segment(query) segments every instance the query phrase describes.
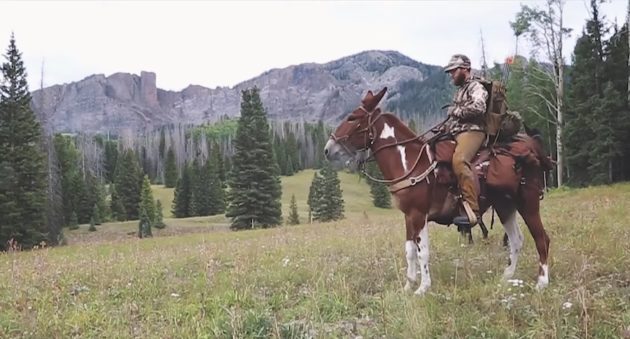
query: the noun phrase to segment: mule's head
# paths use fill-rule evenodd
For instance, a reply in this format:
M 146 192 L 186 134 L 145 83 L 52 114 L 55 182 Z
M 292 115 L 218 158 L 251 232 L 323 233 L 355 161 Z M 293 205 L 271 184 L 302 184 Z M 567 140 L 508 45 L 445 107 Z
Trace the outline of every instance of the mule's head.
M 360 162 L 364 159 L 374 139 L 373 123 L 381 112 L 377 106 L 383 97 L 387 89 L 386 87 L 376 94 L 369 90 L 366 95 L 362 100 L 362 104 L 348 115 L 340 124 L 331 135 L 324 149 L 324 153 L 327 159 L 332 162 L 342 162 L 347 165 L 353 162 L 355 163 Z

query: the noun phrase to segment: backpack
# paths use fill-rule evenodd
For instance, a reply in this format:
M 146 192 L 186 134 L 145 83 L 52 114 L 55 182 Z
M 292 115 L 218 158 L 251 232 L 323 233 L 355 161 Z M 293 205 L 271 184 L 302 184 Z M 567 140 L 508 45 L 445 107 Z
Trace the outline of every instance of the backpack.
M 501 125 L 508 110 L 506 98 L 506 90 L 505 86 L 501 81 L 495 80 L 477 79 L 484 87 L 487 90 L 488 94 L 485 123 L 486 123 L 486 133 L 490 136 L 496 137 L 501 129 Z

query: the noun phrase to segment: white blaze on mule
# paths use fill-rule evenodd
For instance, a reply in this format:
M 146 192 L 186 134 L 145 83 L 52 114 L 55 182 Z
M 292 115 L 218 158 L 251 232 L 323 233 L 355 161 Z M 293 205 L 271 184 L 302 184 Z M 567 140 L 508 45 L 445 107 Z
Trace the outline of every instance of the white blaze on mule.
M 536 287 L 539 290 L 543 289 L 548 286 L 549 282 L 548 269 L 548 265 L 544 263 L 541 267 L 542 275 L 539 275 L 538 280 Z
M 387 123 L 385 123 L 382 131 L 380 137 L 382 139 L 395 138 L 395 132 L 394 127 L 390 127 Z
M 523 235 L 518 224 L 516 220 L 516 213 L 514 210 L 511 215 L 504 220 L 501 220 L 503 224 L 505 231 L 508 236 L 510 248 L 510 261 L 509 265 L 505 270 L 503 275 L 506 280 L 512 278 L 515 272 L 517 264 L 519 254 L 522 248 L 523 242 Z
M 405 287 L 404 286 L 405 291 L 411 291 L 412 285 L 416 282 L 417 278 L 417 271 L 418 253 L 417 244 L 413 240 L 409 240 L 405 242 L 405 248 L 407 263 L 407 281 Z
M 386 123 L 385 123 L 382 131 L 380 137 L 382 139 L 394 138 L 395 140 L 395 131 L 394 127 L 390 126 Z M 402 165 L 405 172 L 409 171 L 408 170 L 408 167 L 406 157 L 406 151 L 404 146 L 397 146 L 397 148 L 400 154 L 401 160 Z
M 420 240 L 418 244 L 415 240 L 409 240 L 405 242 L 405 246 L 407 263 L 407 281 L 404 287 L 405 291 L 411 291 L 412 287 L 415 283 L 417 279 L 418 269 L 420 270 L 421 281 L 418 289 L 414 293 L 417 295 L 424 295 L 431 285 L 431 279 L 429 271 L 429 247 L 428 224 L 427 218 L 425 218 L 424 226 L 421 230 L 419 236 Z
M 425 217 L 425 223 L 423 227 L 420 232 L 420 242 L 418 247 L 419 261 L 420 270 L 421 276 L 421 283 L 419 288 L 415 292 L 415 294 L 420 295 L 424 294 L 428 290 L 431 285 L 431 279 L 429 271 L 429 246 L 428 223 L 428 218 Z
M 397 146 L 397 148 L 400 154 L 401 158 L 402 165 L 405 173 L 408 171 L 408 167 L 406 159 L 406 154 L 405 147 L 403 146 Z

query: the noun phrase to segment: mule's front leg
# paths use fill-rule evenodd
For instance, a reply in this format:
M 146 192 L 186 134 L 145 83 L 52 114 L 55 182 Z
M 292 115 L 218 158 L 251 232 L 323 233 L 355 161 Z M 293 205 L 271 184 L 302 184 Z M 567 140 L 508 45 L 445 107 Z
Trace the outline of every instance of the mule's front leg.
M 414 240 L 407 240 L 405 243 L 405 249 L 407 264 L 407 280 L 404 289 L 406 291 L 411 291 L 417 279 L 417 268 L 418 256 L 417 258 L 418 250 Z
M 420 237 L 418 245 L 419 263 L 420 270 L 421 276 L 421 283 L 419 288 L 415 292 L 416 295 L 422 295 L 428 290 L 431 285 L 431 279 L 429 271 L 429 248 L 428 225 L 425 218 L 425 222 L 420 232 Z

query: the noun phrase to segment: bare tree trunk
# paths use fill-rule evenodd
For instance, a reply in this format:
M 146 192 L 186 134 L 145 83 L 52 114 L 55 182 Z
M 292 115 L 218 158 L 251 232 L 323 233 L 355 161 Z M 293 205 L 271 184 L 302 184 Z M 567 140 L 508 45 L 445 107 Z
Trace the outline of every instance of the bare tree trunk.
M 560 34 L 558 34 L 559 39 L 557 49 L 557 59 L 556 61 L 558 69 L 558 77 L 557 94 L 556 98 L 557 102 L 557 113 L 556 136 L 557 158 L 557 186 L 559 187 L 563 185 L 564 160 L 563 158 L 564 154 L 563 145 L 563 132 L 564 88 L 564 65 L 562 56 L 563 38 L 562 29 L 563 31 L 563 16 L 562 5 L 560 2 L 559 7 L 559 30 Z

